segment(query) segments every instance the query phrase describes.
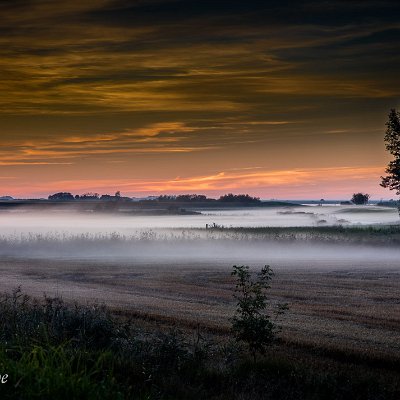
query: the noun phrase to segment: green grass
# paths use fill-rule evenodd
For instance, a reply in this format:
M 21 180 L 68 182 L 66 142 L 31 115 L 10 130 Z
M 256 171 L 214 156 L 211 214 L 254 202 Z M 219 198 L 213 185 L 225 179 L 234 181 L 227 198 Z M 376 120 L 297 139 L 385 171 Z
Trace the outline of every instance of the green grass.
M 327 354 L 322 355 L 313 349 L 304 350 L 288 346 L 281 342 L 273 343 L 265 356 L 259 356 L 255 364 L 241 347 L 227 336 L 202 336 L 201 330 L 181 332 L 175 328 L 171 330 L 154 325 L 151 329 L 138 326 L 138 321 L 123 321 L 111 314 L 104 306 L 67 305 L 60 299 L 46 298 L 41 302 L 35 301 L 15 290 L 12 294 L 0 295 L 0 373 L 9 375 L 8 383 L 0 385 L 0 399 L 118 399 L 205 399 L 223 400 L 228 399 L 247 400 L 268 399 L 280 400 L 301 399 L 354 400 L 399 399 L 400 381 L 397 367 L 389 364 L 383 368 L 363 364 L 349 354 L 347 358 L 339 361 Z
M 33 345 L 31 347 L 10 349 L 3 347 L 0 351 L 0 364 L 3 371 L 7 371 L 10 380 L 7 384 L 3 384 L 0 389 L 2 398 L 35 399 L 100 399 L 123 399 L 124 397 L 113 377 L 113 355 L 109 352 L 96 352 L 90 353 L 82 351 L 72 350 L 67 344 L 58 346 L 46 345 Z

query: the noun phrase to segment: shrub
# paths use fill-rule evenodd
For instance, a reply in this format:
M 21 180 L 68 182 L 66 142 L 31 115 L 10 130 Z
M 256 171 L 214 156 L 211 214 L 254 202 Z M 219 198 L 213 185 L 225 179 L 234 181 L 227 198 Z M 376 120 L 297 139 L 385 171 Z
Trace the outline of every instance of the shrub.
M 233 266 L 232 276 L 236 277 L 235 297 L 237 301 L 236 313 L 232 319 L 232 329 L 237 341 L 242 341 L 246 343 L 255 361 L 257 353 L 265 353 L 266 347 L 274 341 L 277 328 L 270 315 L 266 311 L 269 306 L 266 292 L 270 287 L 270 282 L 273 276 L 273 272 L 269 265 L 265 265 L 257 275 L 255 281 L 252 277 L 248 266 Z M 279 305 L 277 311 L 275 312 L 276 316 L 283 313 L 288 305 Z

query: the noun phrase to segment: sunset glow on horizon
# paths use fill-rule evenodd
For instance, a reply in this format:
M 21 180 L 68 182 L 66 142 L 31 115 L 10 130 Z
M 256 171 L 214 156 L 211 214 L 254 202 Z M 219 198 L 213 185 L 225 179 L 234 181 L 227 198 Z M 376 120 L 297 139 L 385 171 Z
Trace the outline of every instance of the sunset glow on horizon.
M 0 196 L 9 195 L 18 198 L 38 198 L 62 191 L 75 193 L 95 192 L 112 194 L 119 189 L 124 196 L 195 193 L 216 197 L 226 193 L 245 193 L 265 199 L 349 199 L 354 192 L 367 192 L 375 199 L 396 197 L 394 193 L 378 186 L 389 158 L 384 145 L 385 123 L 389 109 L 399 107 L 398 69 L 400 56 L 397 50 L 400 28 L 398 21 L 400 6 L 396 1 L 343 1 L 321 2 L 310 0 L 283 3 L 276 1 L 146 0 L 100 0 L 59 2 L 18 0 L 0 3 L 0 136 Z

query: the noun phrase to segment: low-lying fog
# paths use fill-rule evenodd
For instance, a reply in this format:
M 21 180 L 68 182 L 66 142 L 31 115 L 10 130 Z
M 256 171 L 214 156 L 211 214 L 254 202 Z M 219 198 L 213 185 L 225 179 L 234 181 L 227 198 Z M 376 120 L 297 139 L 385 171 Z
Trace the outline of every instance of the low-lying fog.
M 28 211 L 0 212 L 0 235 L 27 233 L 42 233 L 55 232 L 78 233 L 109 233 L 116 232 L 124 234 L 128 234 L 139 229 L 170 228 L 205 228 L 206 224 L 210 225 L 215 224 L 226 227 L 276 227 L 350 225 L 395 224 L 399 223 L 398 209 L 374 206 L 313 206 L 304 207 L 258 208 L 247 208 L 223 210 L 207 210 L 198 215 L 171 215 L 151 216 L 104 214 L 61 212 L 48 211 L 41 213 Z
M 398 223 L 397 209 L 368 206 L 362 207 L 325 206 L 320 207 L 273 208 L 212 211 L 208 210 L 199 215 L 165 216 L 137 216 L 129 215 L 54 213 L 34 213 L 26 211 L 0 212 L 0 256 L 3 260 L 8 257 L 35 258 L 85 258 L 107 260 L 128 260 L 132 262 L 152 262 L 156 263 L 191 262 L 262 263 L 299 265 L 305 267 L 315 261 L 319 263 L 353 262 L 356 267 L 388 265 L 400 266 L 400 248 L 384 241 L 373 245 L 363 242 L 348 241 L 345 234 L 338 240 L 331 241 L 329 237 L 309 240 L 291 240 L 287 237 L 265 237 L 229 231 L 204 230 L 206 225 L 216 224 L 228 227 L 274 227 L 382 224 Z

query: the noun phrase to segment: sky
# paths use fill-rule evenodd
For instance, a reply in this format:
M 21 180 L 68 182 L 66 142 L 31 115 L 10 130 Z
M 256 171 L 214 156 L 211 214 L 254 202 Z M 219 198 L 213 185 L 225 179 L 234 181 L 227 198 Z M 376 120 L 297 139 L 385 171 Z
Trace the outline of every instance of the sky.
M 125 196 L 189 193 L 200 193 L 214 197 L 226 193 L 246 193 L 267 199 L 349 199 L 354 192 L 368 192 L 373 199 L 392 198 L 396 194 L 378 186 L 389 158 L 384 146 L 385 123 L 390 109 L 399 107 L 400 25 L 400 2 L 380 0 L 298 0 L 294 1 L 216 0 L 75 0 L 58 2 L 50 0 L 0 0 L 0 194 L 23 198 L 43 197 L 59 191 L 113 193 L 118 190 Z

